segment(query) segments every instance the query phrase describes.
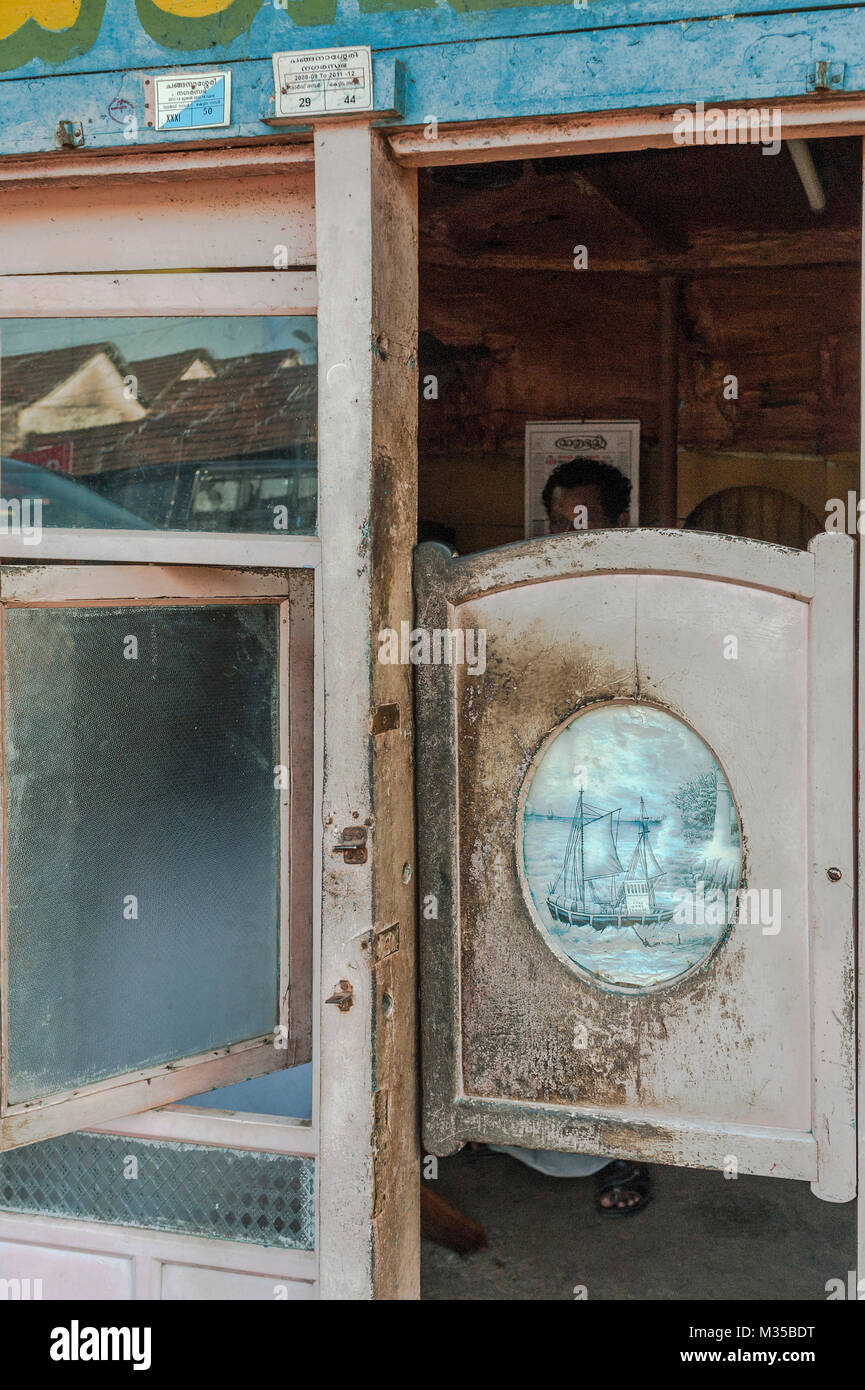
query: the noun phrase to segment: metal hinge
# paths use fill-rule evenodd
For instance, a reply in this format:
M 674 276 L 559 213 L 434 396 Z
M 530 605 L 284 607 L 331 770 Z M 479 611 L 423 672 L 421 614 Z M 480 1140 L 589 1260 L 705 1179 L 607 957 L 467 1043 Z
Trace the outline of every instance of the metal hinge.
M 838 62 L 830 62 L 826 60 L 819 60 L 808 69 L 806 77 L 806 91 L 830 91 L 843 89 L 845 84 L 846 64 Z

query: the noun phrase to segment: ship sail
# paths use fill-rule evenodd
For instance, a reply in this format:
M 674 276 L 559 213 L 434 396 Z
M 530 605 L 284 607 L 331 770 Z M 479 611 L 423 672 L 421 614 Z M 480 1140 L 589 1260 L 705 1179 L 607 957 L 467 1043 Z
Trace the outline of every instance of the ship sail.
M 581 904 L 605 905 L 614 901 L 614 876 L 623 873 L 623 868 L 617 852 L 613 821 L 616 811 L 607 811 L 587 805 L 581 791 L 577 808 L 570 829 L 568 843 L 562 868 L 552 888 L 554 894 L 561 888 L 568 900 Z
M 583 835 L 583 872 L 587 880 L 611 876 L 622 871 L 623 867 L 619 859 L 613 834 L 612 821 L 612 813 L 606 813 L 597 819 L 586 824 Z
M 665 871 L 658 862 L 655 856 L 647 836 L 644 841 L 644 846 L 648 870 L 648 877 L 652 879 L 658 878 L 664 875 Z
M 627 909 L 634 911 L 656 911 L 654 882 L 664 874 L 654 855 L 648 838 L 649 828 L 646 816 L 644 801 L 641 796 L 640 803 L 640 832 L 621 890 Z

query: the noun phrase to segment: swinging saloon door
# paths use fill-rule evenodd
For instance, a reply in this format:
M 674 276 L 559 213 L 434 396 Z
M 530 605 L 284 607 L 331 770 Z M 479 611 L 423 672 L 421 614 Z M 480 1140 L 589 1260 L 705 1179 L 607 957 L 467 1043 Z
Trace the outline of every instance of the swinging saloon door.
M 542 539 L 459 559 L 435 543 L 416 551 L 418 775 L 424 1143 L 442 1156 L 473 1140 L 808 1180 L 823 1199 L 845 1202 L 855 1195 L 853 970 L 854 832 L 854 543 L 843 535 L 820 535 L 805 553 L 725 536 L 659 531 L 610 531 Z

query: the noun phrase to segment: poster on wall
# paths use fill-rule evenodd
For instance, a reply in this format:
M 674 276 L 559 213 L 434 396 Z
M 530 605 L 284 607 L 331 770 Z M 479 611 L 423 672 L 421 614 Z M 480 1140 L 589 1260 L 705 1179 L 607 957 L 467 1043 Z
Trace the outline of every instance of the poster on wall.
M 551 473 L 559 463 L 579 457 L 602 461 L 618 469 L 631 480 L 630 526 L 639 525 L 639 478 L 640 422 L 636 420 L 527 421 L 525 428 L 525 534 L 528 539 L 549 534 L 548 520 L 542 499 L 543 489 Z

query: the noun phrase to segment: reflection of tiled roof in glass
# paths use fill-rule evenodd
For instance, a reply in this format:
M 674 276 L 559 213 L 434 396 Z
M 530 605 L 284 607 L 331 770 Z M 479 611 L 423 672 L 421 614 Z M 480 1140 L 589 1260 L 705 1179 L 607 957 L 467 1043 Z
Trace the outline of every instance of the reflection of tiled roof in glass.
M 72 473 L 81 475 L 149 464 L 228 459 L 280 453 L 290 446 L 313 445 L 316 435 L 317 403 L 317 367 L 282 365 L 292 355 L 284 349 L 213 362 L 219 374 L 212 378 L 177 380 L 163 388 L 142 419 L 62 432 L 62 438 L 72 443 Z M 57 443 L 57 434 L 29 434 L 26 447 L 33 449 Z M 187 363 L 197 357 L 208 360 L 207 352 L 184 354 Z
M 212 359 L 210 353 L 203 349 L 188 350 L 128 363 L 128 373 L 137 378 L 139 398 L 145 402 L 155 400 L 163 390 L 174 382 L 180 380 L 193 365 L 200 362 L 210 370 L 203 375 L 218 374 L 219 364 Z
M 103 342 L 2 357 L 2 403 L 4 411 L 9 407 L 22 408 L 42 399 L 73 376 L 87 363 L 102 354 L 108 356 L 123 377 L 129 369 L 122 355 L 112 342 Z

